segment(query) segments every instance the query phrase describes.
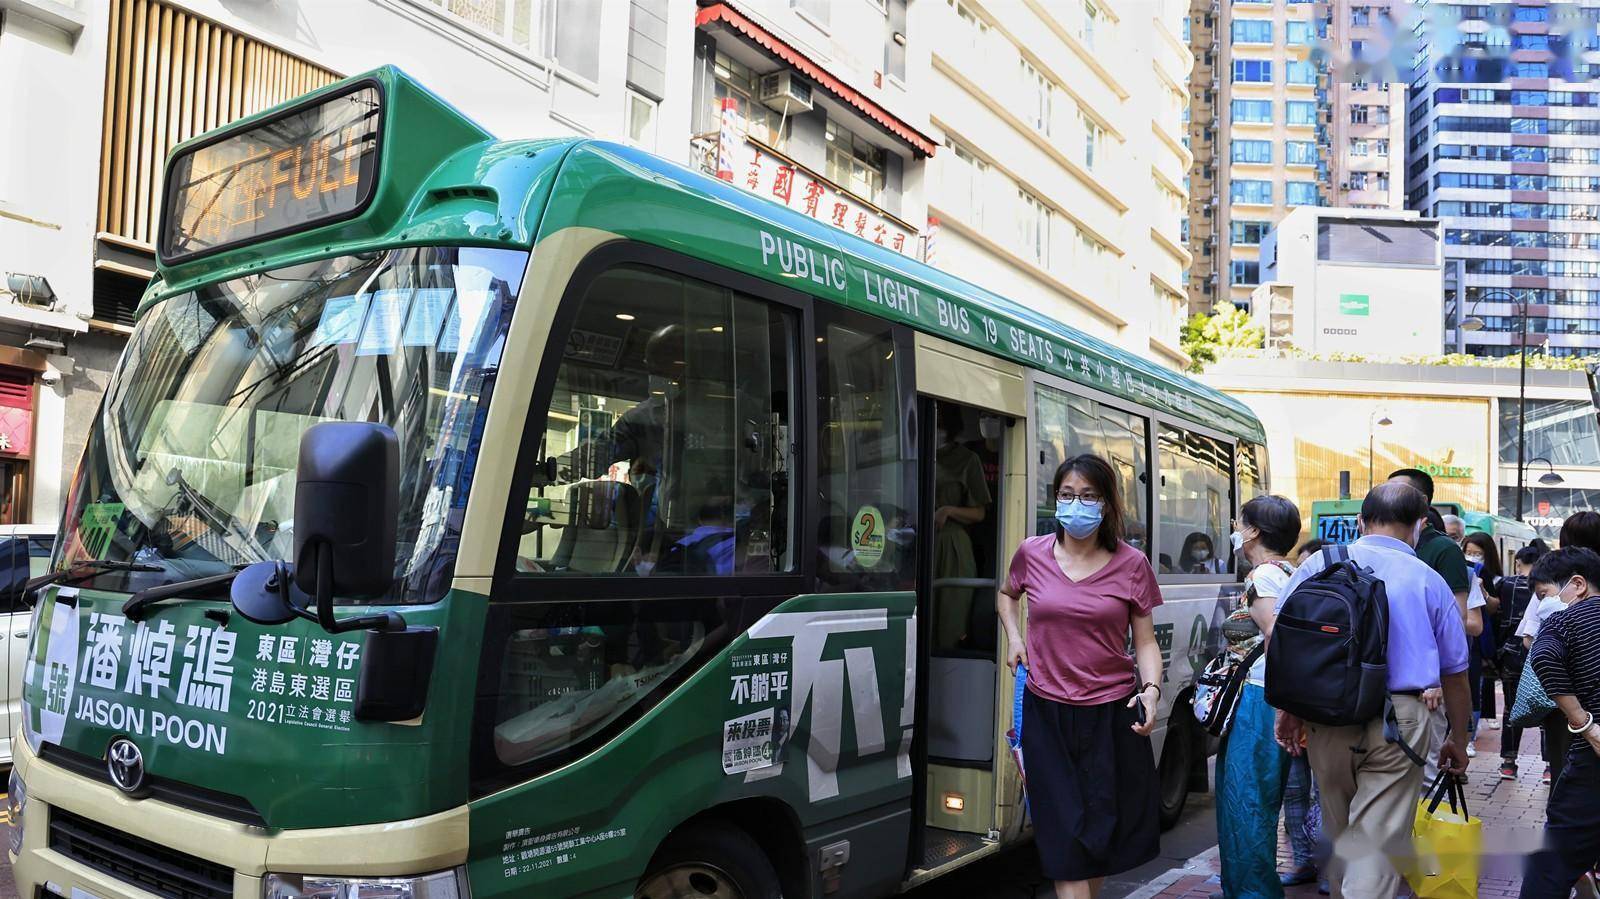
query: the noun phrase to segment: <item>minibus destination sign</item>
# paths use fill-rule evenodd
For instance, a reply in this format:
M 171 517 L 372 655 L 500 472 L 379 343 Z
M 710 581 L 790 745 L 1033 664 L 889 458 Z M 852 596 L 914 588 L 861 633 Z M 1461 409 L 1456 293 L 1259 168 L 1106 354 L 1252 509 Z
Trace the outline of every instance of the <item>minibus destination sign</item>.
M 168 264 L 234 246 L 348 218 L 363 211 L 376 187 L 381 105 L 380 89 L 373 82 L 359 82 L 351 88 L 174 154 L 167 174 L 160 245 L 161 259 Z

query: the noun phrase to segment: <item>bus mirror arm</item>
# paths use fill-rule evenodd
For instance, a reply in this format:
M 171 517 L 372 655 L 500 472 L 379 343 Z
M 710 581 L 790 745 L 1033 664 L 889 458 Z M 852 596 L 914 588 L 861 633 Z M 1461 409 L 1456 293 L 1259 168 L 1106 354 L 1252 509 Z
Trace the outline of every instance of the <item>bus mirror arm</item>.
M 316 590 L 312 597 L 312 603 L 316 609 L 315 615 L 304 615 L 315 619 L 324 630 L 331 634 L 343 633 L 356 630 L 403 631 L 408 627 L 404 617 L 393 611 L 386 611 L 376 614 L 336 620 L 333 613 L 334 597 L 332 547 L 324 543 L 315 548 Z

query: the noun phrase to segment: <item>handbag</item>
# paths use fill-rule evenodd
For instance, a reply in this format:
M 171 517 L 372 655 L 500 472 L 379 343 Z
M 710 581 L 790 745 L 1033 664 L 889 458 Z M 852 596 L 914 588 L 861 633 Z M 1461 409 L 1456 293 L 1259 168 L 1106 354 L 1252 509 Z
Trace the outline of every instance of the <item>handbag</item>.
M 1413 843 L 1415 855 L 1404 868 L 1405 877 L 1418 899 L 1476 899 L 1482 839 L 1482 821 L 1471 817 L 1466 806 L 1464 789 L 1456 775 L 1442 770 L 1430 790 L 1429 797 L 1419 802 L 1414 820 Z M 1440 807 L 1447 798 L 1449 803 L 1448 811 Z
M 1196 679 L 1191 702 L 1191 710 L 1196 721 L 1209 735 L 1222 737 L 1230 727 L 1240 701 L 1243 689 L 1251 668 L 1264 652 L 1265 644 L 1259 642 L 1241 658 L 1226 649 L 1210 662 Z
M 1017 664 L 1014 677 L 1013 716 L 1012 726 L 1007 732 L 1006 737 L 1012 758 L 1018 770 L 1021 782 L 1024 818 L 1029 814 L 1028 799 L 1026 790 L 1027 782 L 1021 739 L 1023 723 L 1023 707 L 1027 678 L 1027 669 L 1025 665 Z
M 1517 727 L 1531 728 L 1539 726 L 1550 713 L 1556 711 L 1558 707 L 1546 692 L 1529 658 L 1525 663 L 1518 684 L 1517 691 L 1510 717 L 1510 725 Z

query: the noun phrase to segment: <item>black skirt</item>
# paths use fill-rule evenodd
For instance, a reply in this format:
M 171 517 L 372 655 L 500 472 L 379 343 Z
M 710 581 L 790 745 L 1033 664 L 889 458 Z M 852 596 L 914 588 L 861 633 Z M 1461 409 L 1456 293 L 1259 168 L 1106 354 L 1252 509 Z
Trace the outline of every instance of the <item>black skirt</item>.
M 1127 698 L 1094 706 L 1067 705 L 1036 696 L 1030 689 L 1025 697 L 1022 743 L 1031 816 L 1044 875 L 1054 881 L 1081 881 L 1123 873 L 1155 859 L 1159 852 L 1159 784 L 1150 740 L 1131 731 L 1137 712 L 1127 707 Z

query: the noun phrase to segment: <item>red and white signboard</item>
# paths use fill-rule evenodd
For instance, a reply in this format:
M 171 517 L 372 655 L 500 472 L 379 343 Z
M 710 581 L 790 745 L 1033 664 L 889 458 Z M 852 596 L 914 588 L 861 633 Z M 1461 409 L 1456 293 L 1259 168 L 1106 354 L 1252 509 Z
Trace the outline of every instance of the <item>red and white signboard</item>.
M 809 170 L 791 163 L 743 137 L 743 129 L 732 123 L 738 119 L 736 111 L 724 106 L 717 159 L 717 176 L 804 214 L 915 259 L 920 247 L 917 233 L 836 188 L 829 182 Z M 736 146 L 730 151 L 729 144 L 736 141 Z

